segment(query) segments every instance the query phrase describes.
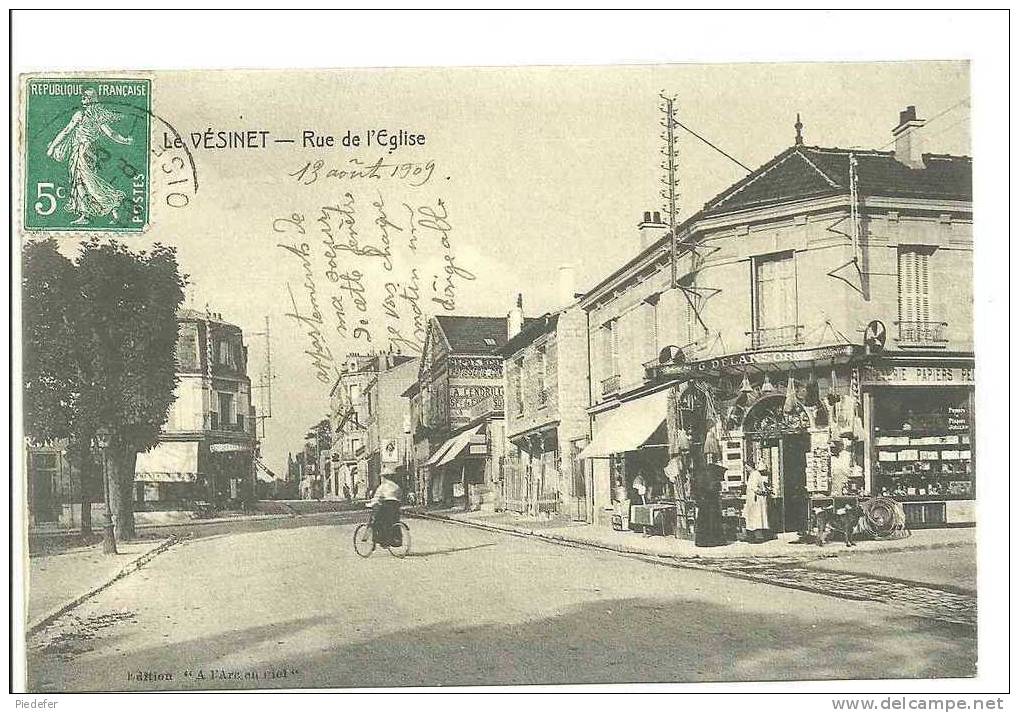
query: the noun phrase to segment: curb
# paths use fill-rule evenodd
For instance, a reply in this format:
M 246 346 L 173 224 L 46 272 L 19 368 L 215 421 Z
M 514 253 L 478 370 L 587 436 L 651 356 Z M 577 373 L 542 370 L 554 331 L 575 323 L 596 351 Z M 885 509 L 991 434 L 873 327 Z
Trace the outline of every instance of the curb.
M 867 601 L 836 591 L 826 591 L 813 587 L 791 582 L 767 580 L 749 573 L 736 570 L 724 570 L 711 566 L 716 563 L 724 563 L 729 558 L 719 557 L 683 557 L 665 554 L 654 554 L 631 549 L 624 549 L 556 535 L 546 535 L 541 533 L 461 520 L 447 516 L 419 513 L 407 513 L 415 517 L 503 533 L 518 537 L 528 537 L 540 539 L 551 544 L 568 547 L 599 550 L 661 566 L 707 572 L 742 580 L 833 597 L 839 599 Z M 894 580 L 866 575 L 859 576 L 915 586 L 920 588 L 951 593 L 976 598 L 973 593 L 959 592 L 929 584 L 905 580 Z M 803 560 L 792 566 L 806 568 L 812 563 L 821 559 L 837 557 L 836 553 Z M 961 546 L 965 543 L 946 543 L 942 546 L 924 546 L 912 549 L 925 550 Z M 975 626 L 974 622 L 941 619 L 967 626 Z M 781 557 L 781 555 L 758 556 L 762 559 Z M 901 551 L 909 548 L 882 551 Z
M 151 523 L 136 522 L 136 530 L 149 530 L 174 527 L 183 527 L 193 525 L 215 524 L 222 523 L 260 521 L 278 519 L 286 519 L 303 516 L 295 512 L 287 513 L 271 513 L 256 515 L 205 519 L 193 519 L 183 520 L 179 522 Z M 29 530 L 29 537 L 40 539 L 78 534 L 79 530 L 75 528 L 66 528 L 58 530 Z
M 678 555 L 666 553 L 652 553 L 641 549 L 622 546 L 615 546 L 593 541 L 572 538 L 562 535 L 550 535 L 538 531 L 488 523 L 476 522 L 433 513 L 411 512 L 410 516 L 465 525 L 470 527 L 509 534 L 522 537 L 533 537 L 553 543 L 587 547 L 616 553 L 640 556 L 654 560 L 670 560 L 699 568 L 700 563 L 726 562 L 730 557 L 711 557 L 696 555 Z M 929 543 L 883 548 L 879 550 L 863 550 L 863 554 L 870 554 L 949 549 L 968 546 L 968 542 L 950 542 L 946 543 Z M 812 554 L 805 553 L 752 555 L 760 560 L 796 558 L 805 564 L 813 561 L 838 557 L 840 553 L 816 548 L 816 552 Z
M 28 623 L 25 633 L 26 638 L 36 633 L 47 626 L 60 617 L 109 587 L 119 580 L 138 570 L 154 558 L 182 540 L 182 538 L 170 537 L 126 564 L 115 574 L 105 582 L 81 595 L 61 605 L 49 612 Z

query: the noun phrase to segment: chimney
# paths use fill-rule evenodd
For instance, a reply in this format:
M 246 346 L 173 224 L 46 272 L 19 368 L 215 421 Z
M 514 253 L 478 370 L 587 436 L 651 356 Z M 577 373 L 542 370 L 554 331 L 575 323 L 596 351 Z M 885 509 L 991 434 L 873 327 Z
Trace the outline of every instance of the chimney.
M 656 211 L 652 212 L 646 210 L 643 215 L 643 219 L 638 225 L 638 230 L 640 238 L 640 249 L 643 251 L 660 238 L 668 231 L 668 227 L 662 220 L 660 212 Z
M 895 140 L 894 152 L 896 160 L 914 169 L 924 168 L 922 156 L 922 134 L 920 130 L 927 121 L 923 119 L 917 119 L 915 106 L 911 105 L 899 113 L 899 124 L 893 129 L 892 134 Z
M 574 268 L 572 265 L 561 265 L 558 269 L 558 295 L 557 306 L 563 308 L 574 302 L 575 287 Z
M 511 339 L 521 331 L 523 324 L 523 318 L 522 295 L 518 293 L 515 307 L 508 312 L 507 321 L 507 339 Z

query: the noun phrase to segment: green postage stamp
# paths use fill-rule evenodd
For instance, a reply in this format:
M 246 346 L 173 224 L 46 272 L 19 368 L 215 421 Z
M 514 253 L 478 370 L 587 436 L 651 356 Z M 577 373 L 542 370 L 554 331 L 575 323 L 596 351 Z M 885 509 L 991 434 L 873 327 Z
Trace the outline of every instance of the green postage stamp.
M 148 224 L 150 188 L 149 171 L 151 83 L 146 79 L 71 78 L 28 79 L 26 90 L 24 161 L 25 189 L 24 226 L 26 230 L 67 231 L 141 232 Z

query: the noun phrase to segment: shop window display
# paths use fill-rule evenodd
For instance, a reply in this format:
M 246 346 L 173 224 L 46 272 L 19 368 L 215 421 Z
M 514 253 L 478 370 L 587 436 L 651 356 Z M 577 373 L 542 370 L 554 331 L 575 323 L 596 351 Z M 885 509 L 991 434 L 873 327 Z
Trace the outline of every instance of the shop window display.
M 946 499 L 970 499 L 976 496 L 972 463 L 973 457 L 971 434 L 969 393 L 965 390 L 903 388 L 879 396 L 874 432 L 875 465 L 874 490 L 876 494 L 896 496 L 933 496 Z

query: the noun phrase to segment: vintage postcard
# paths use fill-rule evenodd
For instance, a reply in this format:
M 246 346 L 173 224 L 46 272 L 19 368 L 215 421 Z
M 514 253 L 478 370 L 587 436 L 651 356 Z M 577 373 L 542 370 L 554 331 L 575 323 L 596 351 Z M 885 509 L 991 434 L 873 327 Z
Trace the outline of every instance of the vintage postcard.
M 27 691 L 31 693 L 893 679 L 968 679 L 979 674 L 975 526 L 985 481 L 975 400 L 973 152 L 970 147 L 970 65 L 962 60 L 925 62 L 391 69 L 48 72 L 18 76 L 15 211 L 20 367 L 17 457 L 27 557 L 24 620 Z

